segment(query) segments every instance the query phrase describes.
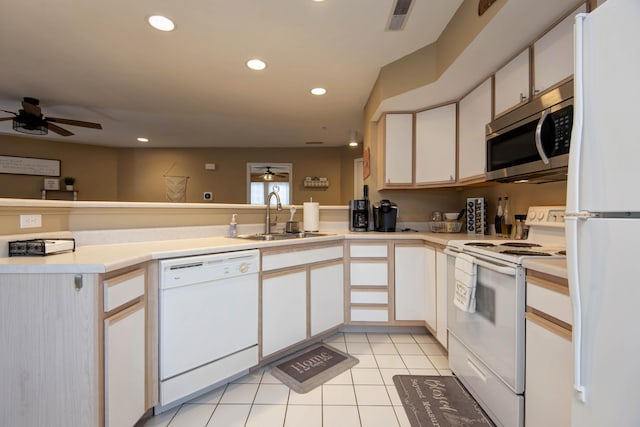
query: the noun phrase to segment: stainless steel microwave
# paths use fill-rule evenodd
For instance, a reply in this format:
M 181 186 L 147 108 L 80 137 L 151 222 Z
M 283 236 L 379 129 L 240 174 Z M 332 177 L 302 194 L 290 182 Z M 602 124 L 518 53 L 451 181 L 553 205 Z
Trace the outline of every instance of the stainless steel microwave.
M 566 180 L 569 154 L 571 131 L 573 123 L 573 79 L 533 100 L 501 116 L 486 126 L 486 162 L 487 168 L 486 177 L 489 181 L 512 182 L 518 181 L 543 182 Z

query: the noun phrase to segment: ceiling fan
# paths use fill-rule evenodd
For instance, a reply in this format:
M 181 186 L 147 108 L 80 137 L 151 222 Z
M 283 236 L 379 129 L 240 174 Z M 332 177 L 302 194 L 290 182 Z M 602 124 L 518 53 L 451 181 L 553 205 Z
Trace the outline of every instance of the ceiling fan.
M 70 136 L 74 134 L 66 129 L 59 126 L 53 123 L 58 123 L 75 126 L 97 129 L 102 129 L 101 125 L 97 123 L 53 117 L 44 117 L 39 106 L 39 100 L 35 98 L 25 97 L 22 102 L 22 108 L 16 113 L 5 110 L 0 110 L 14 115 L 11 117 L 0 117 L 0 121 L 13 120 L 13 129 L 19 132 L 34 135 L 46 135 L 50 130 L 62 136 Z
M 264 180 L 269 181 L 274 180 L 274 178 L 288 178 L 288 173 L 278 173 L 273 171 L 272 169 L 277 169 L 270 166 L 256 166 L 255 168 L 259 170 L 265 170 L 261 175 Z

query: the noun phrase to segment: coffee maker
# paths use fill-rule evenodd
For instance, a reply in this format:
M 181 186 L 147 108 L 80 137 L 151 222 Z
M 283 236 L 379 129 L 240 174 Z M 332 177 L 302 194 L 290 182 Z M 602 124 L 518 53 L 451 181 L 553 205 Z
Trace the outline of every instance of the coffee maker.
M 396 204 L 385 199 L 386 200 L 381 200 L 379 205 L 373 207 L 373 213 L 375 228 L 376 231 L 385 232 L 396 232 L 396 224 L 398 213 L 398 208 Z
M 363 232 L 368 230 L 369 222 L 369 199 L 356 199 L 354 200 L 350 200 L 349 205 L 349 230 Z
M 349 230 L 352 231 L 365 232 L 369 230 L 372 219 L 370 216 L 370 204 L 368 196 L 368 185 L 363 185 L 363 199 L 350 200 L 349 205 Z

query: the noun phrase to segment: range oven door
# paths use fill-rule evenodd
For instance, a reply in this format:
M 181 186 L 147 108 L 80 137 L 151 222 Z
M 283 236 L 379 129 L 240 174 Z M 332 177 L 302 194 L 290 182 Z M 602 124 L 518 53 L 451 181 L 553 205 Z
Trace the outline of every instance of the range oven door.
M 523 267 L 514 265 L 498 264 L 495 261 L 476 257 L 477 269 L 476 302 L 476 313 L 463 312 L 453 304 L 455 280 L 454 274 L 449 274 L 448 285 L 448 330 L 515 393 L 520 394 L 524 393 L 524 354 L 525 324 L 524 320 L 525 304 L 525 277 Z M 451 262 L 455 262 L 455 252 L 448 248 L 446 252 Z

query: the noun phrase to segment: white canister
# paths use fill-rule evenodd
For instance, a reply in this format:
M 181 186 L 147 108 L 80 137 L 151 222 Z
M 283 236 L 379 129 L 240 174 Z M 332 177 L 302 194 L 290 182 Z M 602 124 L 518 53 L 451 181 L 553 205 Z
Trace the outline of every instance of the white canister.
M 304 231 L 319 231 L 319 203 L 310 201 L 311 202 L 303 202 L 303 225 Z

